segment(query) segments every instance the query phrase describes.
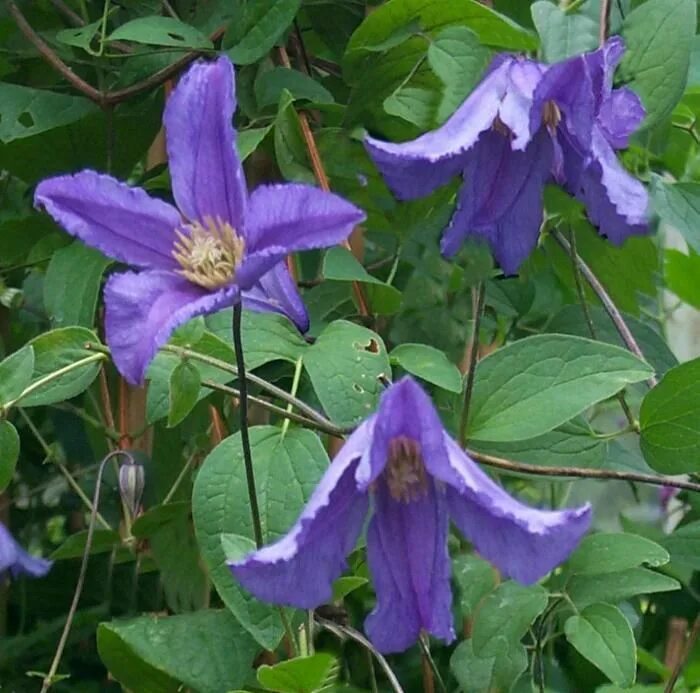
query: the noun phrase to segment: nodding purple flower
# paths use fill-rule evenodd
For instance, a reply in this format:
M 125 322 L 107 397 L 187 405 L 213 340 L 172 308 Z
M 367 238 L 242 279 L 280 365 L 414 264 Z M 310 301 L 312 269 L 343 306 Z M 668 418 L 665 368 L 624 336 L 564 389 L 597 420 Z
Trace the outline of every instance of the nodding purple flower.
M 232 126 L 235 101 L 233 66 L 225 56 L 215 62 L 196 62 L 181 79 L 168 102 L 164 116 L 173 193 L 178 208 L 107 176 L 90 171 L 47 179 L 38 185 L 34 204 L 45 209 L 65 230 L 114 259 L 144 270 L 111 275 L 105 289 L 107 340 L 119 371 L 132 383 L 140 383 L 151 360 L 176 327 L 193 317 L 242 302 L 245 307 L 255 310 L 279 312 L 289 316 L 303 332 L 308 328 L 308 314 L 283 261 L 287 253 L 335 245 L 346 238 L 354 226 L 366 217 L 363 212 L 342 198 L 305 184 L 262 185 L 249 194 L 235 146 L 236 133 Z
M 481 83 L 441 127 L 414 140 L 396 145 L 368 137 L 365 146 L 393 192 L 401 199 L 414 199 L 428 194 L 460 173 L 462 180 L 455 211 L 442 237 L 441 250 L 447 258 L 455 254 L 468 236 L 485 239 L 505 274 L 514 274 L 536 246 L 543 217 L 543 187 L 554 179 L 585 204 L 591 221 L 616 244 L 631 234 L 646 231 L 647 195 L 644 186 L 625 171 L 615 157 L 614 148 L 626 147 L 629 134 L 638 126 L 645 113 L 637 97 L 627 89 L 612 90 L 612 74 L 624 48 L 620 39 L 612 39 L 604 48 L 551 66 L 511 55 L 496 56 Z
M 377 596 L 377 605 L 364 624 L 373 644 L 382 652 L 400 652 L 415 643 L 422 629 L 450 643 L 454 637 L 451 607 L 450 566 L 447 541 L 450 518 L 479 553 L 508 576 L 523 583 L 533 583 L 566 559 L 590 526 L 590 507 L 551 512 L 534 509 L 519 503 L 489 478 L 445 431 L 427 394 L 408 376 L 388 388 L 382 396 L 377 413 L 365 420 L 347 441 L 326 472 L 294 526 L 282 539 L 228 565 L 237 579 L 259 600 L 311 609 L 332 599 L 332 583 L 346 568 L 346 557 L 353 549 L 369 512 L 371 516 L 367 533 L 367 554 Z
M 23 574 L 32 577 L 42 577 L 48 573 L 52 565 L 52 561 L 30 555 L 18 544 L 4 524 L 0 523 L 0 583 L 7 572 L 15 579 Z
M 554 177 L 566 190 L 584 204 L 591 222 L 612 242 L 619 245 L 630 235 L 646 233 L 648 228 L 647 210 L 648 194 L 644 185 L 625 170 L 618 160 L 614 150 L 628 147 L 629 138 L 645 118 L 645 110 L 638 96 L 628 88 L 612 89 L 613 74 L 624 53 L 624 42 L 618 37 L 613 37 L 600 49 L 568 59 L 550 67 L 543 76 L 534 93 L 530 130 L 537 131 L 542 114 L 556 113 L 557 126 L 552 129 L 555 152 Z

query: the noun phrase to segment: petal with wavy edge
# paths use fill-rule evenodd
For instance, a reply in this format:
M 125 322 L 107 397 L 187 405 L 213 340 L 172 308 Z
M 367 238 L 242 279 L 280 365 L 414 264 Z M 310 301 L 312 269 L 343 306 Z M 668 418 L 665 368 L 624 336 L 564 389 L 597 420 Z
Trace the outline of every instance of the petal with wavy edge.
M 173 269 L 178 266 L 172 255 L 174 231 L 181 222 L 180 214 L 174 207 L 160 200 L 150 197 L 143 189 L 131 187 L 111 177 L 87 170 L 75 174 L 46 179 L 37 186 L 34 198 L 35 206 L 46 210 L 60 226 L 89 246 L 96 248 L 108 256 L 124 263 L 146 268 Z
M 211 62 L 199 61 L 193 64 L 183 76 L 167 102 L 164 119 L 173 193 L 179 207 L 188 219 L 202 221 L 207 217 L 218 218 L 229 223 L 240 233 L 244 232 L 247 190 L 243 170 L 235 148 L 236 133 L 231 124 L 236 105 L 233 66 L 227 57 L 222 56 Z
M 213 312 L 232 305 L 239 299 L 239 289 L 234 285 L 215 292 L 210 292 L 189 282 L 175 273 L 158 271 L 145 271 L 140 273 L 129 272 L 111 275 L 105 287 L 105 300 L 106 310 L 105 323 L 107 342 L 117 369 L 131 384 L 138 384 L 143 381 L 147 368 L 159 348 L 165 344 L 175 328 L 193 317 Z
M 368 510 L 367 494 L 358 490 L 355 473 L 359 460 L 365 453 L 372 435 L 373 419 L 368 419 L 350 436 L 323 476 L 295 524 L 283 538 L 250 554 L 240 561 L 230 561 L 228 565 L 236 579 L 255 597 L 267 602 L 305 608 L 313 608 L 330 600 L 332 596 L 332 584 L 346 568 L 346 557 L 354 548 Z

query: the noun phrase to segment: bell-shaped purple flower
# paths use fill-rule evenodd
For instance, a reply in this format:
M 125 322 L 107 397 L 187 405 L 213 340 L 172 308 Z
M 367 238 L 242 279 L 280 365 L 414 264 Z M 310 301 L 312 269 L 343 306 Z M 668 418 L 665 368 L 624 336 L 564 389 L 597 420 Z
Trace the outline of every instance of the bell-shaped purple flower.
M 151 360 L 176 327 L 193 317 L 242 302 L 249 309 L 286 313 L 302 331 L 308 328 L 307 312 L 282 259 L 291 252 L 335 245 L 346 238 L 354 226 L 365 218 L 363 212 L 342 198 L 305 184 L 262 185 L 249 194 L 235 146 L 236 133 L 232 126 L 235 103 L 233 66 L 225 56 L 215 62 L 196 62 L 181 79 L 168 102 L 164 117 L 173 193 L 178 208 L 107 176 L 90 171 L 47 179 L 38 185 L 34 203 L 48 212 L 64 229 L 112 258 L 144 270 L 111 275 L 105 287 L 107 340 L 118 369 L 131 383 L 140 383 Z
M 553 154 L 552 140 L 544 126 L 530 134 L 530 116 L 533 94 L 546 68 L 537 62 L 510 55 L 502 55 L 495 58 L 485 77 L 464 102 L 441 127 L 412 141 L 399 144 L 383 142 L 370 137 L 365 140 L 367 150 L 394 193 L 401 199 L 412 199 L 426 195 L 458 174 L 463 178 L 454 214 L 442 237 L 441 250 L 446 257 L 454 255 L 468 236 L 475 236 L 488 242 L 497 261 L 506 274 L 514 273 L 536 245 L 543 216 L 543 188 L 551 173 Z
M 0 523 L 0 583 L 8 572 L 14 579 L 23 574 L 32 577 L 42 577 L 47 574 L 52 565 L 52 561 L 30 555 L 17 543 L 4 524 Z
M 550 67 L 540 81 L 534 93 L 531 120 L 531 132 L 538 132 L 543 115 L 555 113 L 556 122 L 551 129 L 555 146 L 554 178 L 570 193 L 584 204 L 591 222 L 613 243 L 620 244 L 630 235 L 647 233 L 648 194 L 643 184 L 626 171 L 617 158 L 615 150 L 627 147 L 630 135 L 638 128 L 646 113 L 638 96 L 628 88 L 612 89 L 613 74 L 625 51 L 622 39 L 614 36 L 600 49 L 565 60 Z
M 372 514 L 367 533 L 367 555 L 377 595 L 376 607 L 366 620 L 365 629 L 375 646 L 382 652 L 398 652 L 414 644 L 422 629 L 450 643 L 455 637 L 451 609 L 450 564 L 446 542 L 450 518 L 480 554 L 500 569 L 505 575 L 524 583 L 534 583 L 568 557 L 590 525 L 590 507 L 553 512 L 534 509 L 519 503 L 489 478 L 446 433 L 428 395 L 408 376 L 384 391 L 376 414 L 365 420 L 349 438 L 329 467 L 294 526 L 281 540 L 228 565 L 237 579 L 259 600 L 311 609 L 332 599 L 332 584 L 346 568 L 346 556 L 353 550 L 368 513 Z

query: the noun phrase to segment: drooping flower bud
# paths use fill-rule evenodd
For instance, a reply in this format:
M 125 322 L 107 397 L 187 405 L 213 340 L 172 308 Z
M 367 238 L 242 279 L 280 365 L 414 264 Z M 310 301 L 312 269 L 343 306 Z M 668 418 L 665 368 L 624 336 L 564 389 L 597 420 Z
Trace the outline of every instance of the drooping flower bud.
M 139 509 L 145 484 L 145 475 L 143 466 L 132 462 L 127 462 L 122 464 L 119 470 L 119 489 L 122 500 L 129 511 L 132 517 L 135 517 Z

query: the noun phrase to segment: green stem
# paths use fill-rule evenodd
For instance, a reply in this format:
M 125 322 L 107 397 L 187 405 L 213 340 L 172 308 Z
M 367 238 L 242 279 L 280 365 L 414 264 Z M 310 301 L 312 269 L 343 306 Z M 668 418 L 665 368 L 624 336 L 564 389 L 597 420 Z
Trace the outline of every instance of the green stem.
M 297 360 L 295 366 L 295 370 L 293 378 L 291 394 L 292 397 L 296 397 L 297 392 L 300 381 L 303 361 L 301 355 Z M 281 433 L 281 438 L 284 438 L 288 430 L 291 419 L 287 416 L 283 423 Z M 286 413 L 291 413 L 293 404 L 289 403 L 287 406 Z
M 480 282 L 476 289 L 476 298 L 474 305 L 473 328 L 469 343 L 469 363 L 467 372 L 464 396 L 459 428 L 459 438 L 460 444 L 463 448 L 466 442 L 468 421 L 471 399 L 473 388 L 479 345 L 479 334 L 481 318 L 483 313 L 485 298 L 485 282 Z

